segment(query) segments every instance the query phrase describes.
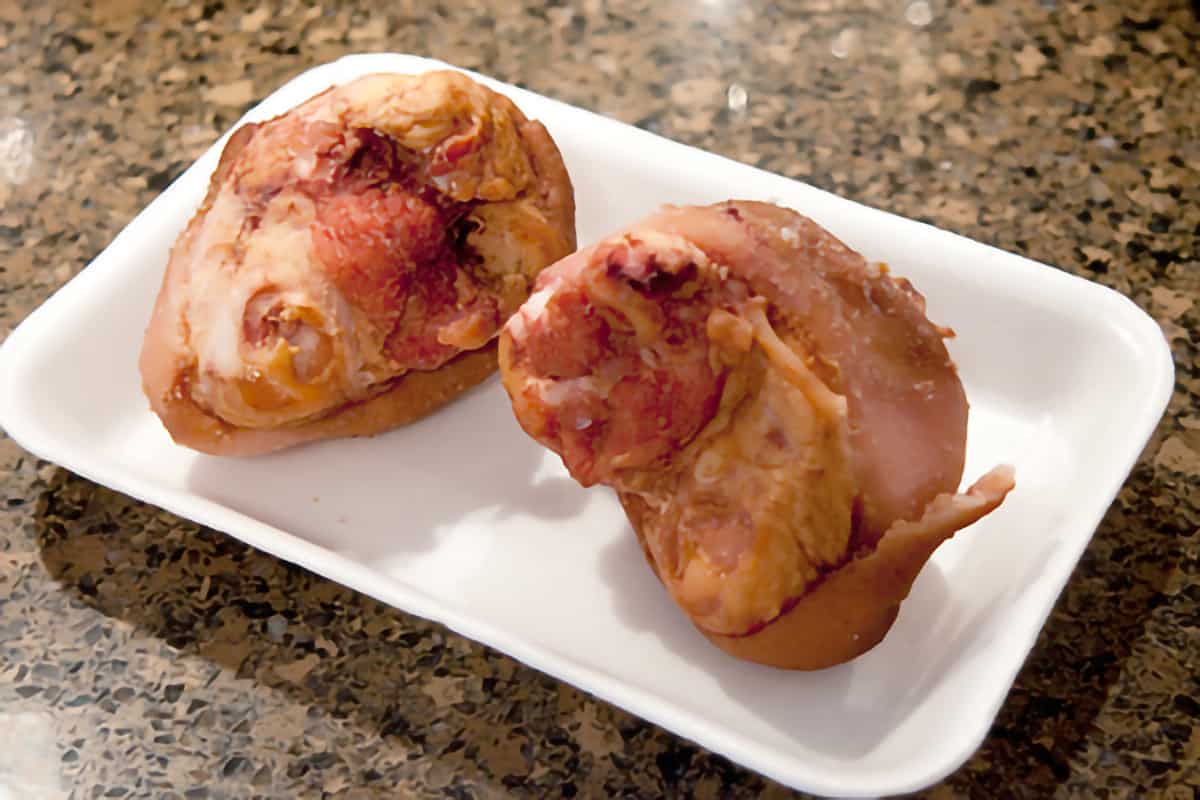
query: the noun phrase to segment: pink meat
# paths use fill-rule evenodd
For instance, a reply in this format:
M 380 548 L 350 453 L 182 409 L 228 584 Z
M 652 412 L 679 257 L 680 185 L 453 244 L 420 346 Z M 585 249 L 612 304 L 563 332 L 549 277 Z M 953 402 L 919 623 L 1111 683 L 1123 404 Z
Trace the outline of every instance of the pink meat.
M 585 485 L 612 481 L 618 472 L 647 466 L 685 444 L 713 415 L 721 392 L 722 376 L 711 370 L 704 330 L 706 315 L 694 296 L 683 300 L 672 296 L 683 280 L 668 273 L 649 272 L 623 260 L 623 253 L 608 252 L 550 298 L 536 324 L 538 334 L 519 344 L 522 362 L 529 365 L 535 384 L 530 390 L 531 403 L 544 410 L 542 436 L 549 447 L 560 453 L 572 476 Z M 615 280 L 621 293 L 619 304 L 591 293 L 589 283 Z M 631 316 L 643 315 L 653 321 L 655 340 L 641 342 Z M 548 395 L 538 394 L 541 386 L 553 385 Z
M 496 300 L 481 292 L 475 279 L 461 270 L 461 258 L 450 237 L 455 219 L 463 210 L 434 202 L 429 192 L 416 192 L 390 148 L 376 134 L 359 133 L 361 143 L 352 160 L 338 168 L 319 160 L 315 172 L 329 178 L 305 184 L 316 205 L 316 219 L 312 227 L 313 251 L 338 288 L 385 336 L 387 353 L 401 368 L 426 370 L 438 368 L 462 349 L 439 339 L 441 328 L 473 313 L 495 320 Z

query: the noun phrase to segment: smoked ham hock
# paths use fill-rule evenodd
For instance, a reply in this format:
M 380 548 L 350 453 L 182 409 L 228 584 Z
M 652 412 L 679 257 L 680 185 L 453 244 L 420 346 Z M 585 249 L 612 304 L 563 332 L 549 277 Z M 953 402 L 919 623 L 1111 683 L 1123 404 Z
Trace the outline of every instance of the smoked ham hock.
M 923 298 L 910 284 L 869 263 L 811 220 L 771 204 L 733 201 L 705 207 L 671 207 L 541 272 L 534 294 L 509 321 L 500 336 L 500 369 L 518 421 L 529 435 L 561 456 L 572 476 L 583 485 L 606 484 L 615 489 L 651 565 L 677 604 L 711 643 L 738 657 L 783 668 L 820 669 L 852 659 L 883 639 L 920 569 L 940 543 L 997 507 L 1013 487 L 1012 469 L 998 466 L 961 494 L 969 404 L 942 339 L 953 334 L 926 319 Z
M 527 119 L 511 101 L 457 72 L 441 71 L 415 76 L 376 73 L 328 90 L 276 119 L 240 127 L 228 141 L 199 211 L 175 244 L 144 341 L 140 364 L 145 394 L 172 437 L 181 444 L 212 454 L 245 455 L 266 452 L 318 439 L 378 433 L 425 415 L 490 375 L 496 368 L 495 335 L 528 295 L 538 272 L 575 249 L 573 192 L 559 152 L 542 124 Z

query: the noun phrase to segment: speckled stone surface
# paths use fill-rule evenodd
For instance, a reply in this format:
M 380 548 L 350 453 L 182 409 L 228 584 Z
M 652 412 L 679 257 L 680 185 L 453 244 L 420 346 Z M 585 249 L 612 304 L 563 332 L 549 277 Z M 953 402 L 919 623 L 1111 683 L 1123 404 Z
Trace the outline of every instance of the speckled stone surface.
M 322 6 L 294 1 L 258 8 L 233 2 L 0 2 L 0 338 L 97 254 L 124 225 L 250 105 L 296 73 L 350 51 L 390 50 L 427 54 L 1060 267 L 1125 292 L 1160 323 L 1174 351 L 1179 380 L 1168 413 L 1085 554 L 981 750 L 927 797 L 1198 797 L 1200 787 L 1200 158 L 1200 6 L 1185 0 L 979 0 L 748 3 L 730 0 L 563 4 L 361 2 Z M 55 767 L 42 779 L 84 797 L 696 796 L 783 797 L 791 792 L 488 649 L 42 462 L 0 438 L 0 727 L 47 747 Z

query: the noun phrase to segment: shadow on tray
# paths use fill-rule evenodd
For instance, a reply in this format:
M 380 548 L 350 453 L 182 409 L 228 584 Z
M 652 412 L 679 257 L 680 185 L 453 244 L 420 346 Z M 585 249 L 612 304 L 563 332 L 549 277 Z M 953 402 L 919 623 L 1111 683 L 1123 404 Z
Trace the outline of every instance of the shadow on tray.
M 580 491 L 561 491 L 570 483 L 562 476 L 538 474 L 548 454 L 529 439 L 515 423 L 502 390 L 494 379 L 465 395 L 444 413 L 433 414 L 416 424 L 372 438 L 326 442 L 256 458 L 234 459 L 198 456 L 187 478 L 190 491 L 273 527 L 368 564 L 390 557 L 407 557 L 434 549 L 438 533 L 470 513 L 490 509 L 501 515 L 511 508 L 552 520 L 577 514 L 586 498 Z

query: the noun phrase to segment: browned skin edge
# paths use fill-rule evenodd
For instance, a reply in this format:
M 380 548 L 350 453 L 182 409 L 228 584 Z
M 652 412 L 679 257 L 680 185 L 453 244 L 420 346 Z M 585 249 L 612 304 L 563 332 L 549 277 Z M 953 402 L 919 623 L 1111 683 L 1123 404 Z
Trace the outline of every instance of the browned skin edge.
M 346 406 L 318 419 L 295 426 L 258 430 L 235 427 L 206 412 L 186 397 L 174 399 L 158 411 L 168 431 L 177 443 L 211 455 L 232 456 L 257 455 L 324 439 L 374 435 L 413 422 L 447 404 L 494 373 L 496 369 L 496 346 L 494 342 L 481 349 L 463 353 L 437 370 L 408 372 L 383 393 L 360 403 Z
M 878 645 L 890 629 L 919 572 L 939 545 L 963 528 L 996 509 L 1013 486 L 1011 474 L 993 470 L 978 481 L 958 502 L 960 507 L 950 510 L 951 494 L 941 495 L 927 507 L 924 519 L 944 518 L 943 526 L 933 525 L 930 530 L 916 530 L 901 522 L 882 537 L 874 551 L 854 559 L 802 596 L 793 608 L 755 634 L 735 637 L 700 632 L 711 642 L 732 656 L 770 666 L 800 670 L 824 669 L 850 660 Z

